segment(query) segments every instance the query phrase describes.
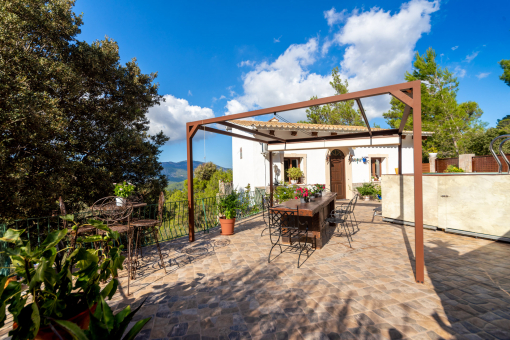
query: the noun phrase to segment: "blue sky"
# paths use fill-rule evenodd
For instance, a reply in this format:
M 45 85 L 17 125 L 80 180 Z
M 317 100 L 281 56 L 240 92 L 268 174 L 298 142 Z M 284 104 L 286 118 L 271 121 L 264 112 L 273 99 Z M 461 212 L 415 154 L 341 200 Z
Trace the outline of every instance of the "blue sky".
M 151 131 L 163 130 L 172 140 L 164 146 L 160 161 L 180 161 L 186 159 L 186 146 L 184 140 L 184 121 L 204 118 L 305 100 L 312 95 L 331 96 L 328 77 L 333 67 L 339 66 L 342 76 L 348 77 L 351 91 L 397 83 L 404 80 L 404 70 L 410 70 L 414 50 L 423 53 L 429 46 L 436 50 L 441 65 L 456 73 L 460 80 L 459 101 L 476 100 L 484 112 L 482 119 L 494 127 L 497 119 L 510 113 L 510 88 L 498 79 L 502 72 L 497 61 L 510 58 L 510 1 L 487 1 L 455 0 L 436 2 L 422 0 L 402 1 L 255 1 L 250 3 L 235 1 L 115 1 L 77 0 L 74 12 L 83 13 L 84 24 L 79 39 L 90 42 L 107 36 L 117 41 L 123 64 L 135 56 L 143 73 L 158 72 L 159 92 L 166 97 L 166 102 L 150 111 Z M 231 137 L 206 135 L 206 160 L 231 168 Z M 387 99 L 382 99 L 364 102 L 372 123 L 385 124 L 380 116 L 387 106 Z M 204 161 L 204 142 L 201 134 L 194 140 L 194 160 Z M 292 121 L 305 118 L 305 113 L 301 111 L 283 114 Z

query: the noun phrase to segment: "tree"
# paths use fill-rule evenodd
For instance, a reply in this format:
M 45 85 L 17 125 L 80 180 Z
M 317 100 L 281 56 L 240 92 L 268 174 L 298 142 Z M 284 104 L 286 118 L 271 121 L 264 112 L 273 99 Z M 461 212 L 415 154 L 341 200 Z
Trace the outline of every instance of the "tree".
M 424 150 L 431 152 L 439 152 L 440 156 L 451 155 L 457 155 L 465 151 L 466 133 L 472 131 L 482 131 L 486 123 L 481 122 L 480 118 L 483 112 L 476 102 L 471 101 L 459 104 L 456 97 L 459 83 L 456 77 L 446 68 L 440 67 L 436 62 L 436 52 L 430 47 L 423 56 L 416 52 L 413 73 L 406 72 L 405 77 L 406 81 L 422 80 L 421 88 L 422 106 L 422 130 L 431 131 L 435 134 L 424 143 Z M 394 128 L 399 128 L 404 109 L 404 104 L 396 99 L 392 98 L 390 110 L 383 115 L 389 125 Z M 410 116 L 405 126 L 405 130 L 412 130 L 413 124 L 412 116 Z
M 510 125 L 510 115 L 507 115 L 501 119 L 498 119 L 497 122 L 497 128 L 504 128 Z
M 194 171 L 194 178 L 195 178 L 199 181 L 208 181 L 211 177 L 217 170 L 217 166 L 212 162 L 208 162 L 206 163 L 200 164 Z
M 503 74 L 500 77 L 500 79 L 504 81 L 509 87 L 510 85 L 510 59 L 506 59 L 508 60 L 501 60 L 499 63 L 503 70 Z
M 354 100 L 347 101 L 319 106 L 313 106 L 306 110 L 307 116 L 307 121 L 300 121 L 300 123 L 315 124 L 338 125 L 350 125 L 365 126 L 364 121 L 358 111 L 354 109 Z M 338 95 L 348 93 L 348 81 L 346 80 L 343 82 L 339 74 L 338 67 L 335 67 L 332 71 L 332 76 L 333 80 L 329 83 L 335 91 L 335 95 Z M 310 100 L 317 99 L 317 96 L 313 96 Z
M 83 18 L 73 13 L 74 0 L 12 0 L 0 2 L 0 99 L 0 215 L 3 220 L 46 215 L 58 207 L 55 202 L 61 195 L 71 210 L 92 204 L 96 199 L 113 194 L 113 182 L 132 181 L 149 201 L 166 187 L 166 178 L 161 175 L 162 168 L 157 159 L 160 147 L 169 139 L 161 133 L 149 136 L 146 114 L 151 106 L 159 103 L 158 85 L 154 83 L 157 74 L 143 74 L 134 59 L 124 65 L 120 65 L 119 46 L 109 38 L 90 44 L 77 39 Z
M 484 131 L 478 131 L 469 133 L 466 144 L 466 149 L 467 153 L 473 153 L 478 156 L 481 155 L 491 155 L 490 150 L 490 144 L 493 139 L 499 136 L 506 134 L 510 134 L 510 126 L 506 126 L 502 128 L 490 128 Z M 499 155 L 499 145 L 504 139 L 504 138 L 497 140 L 494 146 L 494 151 Z M 510 143 L 506 142 L 503 146 L 503 150 L 505 154 L 510 154 Z

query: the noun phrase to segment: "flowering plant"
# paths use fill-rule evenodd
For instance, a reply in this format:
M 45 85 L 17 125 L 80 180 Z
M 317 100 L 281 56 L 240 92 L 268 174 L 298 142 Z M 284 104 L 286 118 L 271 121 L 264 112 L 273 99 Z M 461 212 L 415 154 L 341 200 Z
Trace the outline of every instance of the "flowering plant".
M 306 199 L 309 198 L 310 194 L 308 189 L 306 188 L 298 187 L 295 192 L 296 196 L 295 195 L 295 199 L 304 198 Z
M 134 190 L 135 186 L 125 181 L 122 183 L 114 183 L 115 185 L 115 189 L 114 189 L 116 197 L 121 197 L 125 198 L 129 197 Z
M 316 192 L 321 192 L 325 190 L 325 185 L 323 184 L 316 184 L 314 185 L 315 187 Z

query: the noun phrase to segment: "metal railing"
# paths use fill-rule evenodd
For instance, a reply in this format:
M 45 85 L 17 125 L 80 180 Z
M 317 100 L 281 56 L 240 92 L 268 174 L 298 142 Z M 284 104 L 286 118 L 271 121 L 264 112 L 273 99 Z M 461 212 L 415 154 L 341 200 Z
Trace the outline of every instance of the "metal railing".
M 30 240 L 31 244 L 37 246 L 46 238 L 47 234 L 53 231 L 63 229 L 65 225 L 59 215 L 51 216 L 22 219 L 9 223 L 0 224 L 0 238 L 8 228 L 17 229 L 25 229 L 25 237 Z M 189 234 L 188 225 L 188 200 L 173 202 L 166 202 L 164 206 L 162 226 L 159 229 L 159 241 L 162 242 L 172 240 Z M 219 225 L 219 216 L 218 205 L 221 195 L 213 197 L 195 199 L 195 232 L 207 232 L 211 229 Z M 240 197 L 241 209 L 237 210 L 236 219 L 241 220 L 262 212 L 263 206 L 262 202 L 263 192 L 257 191 L 242 193 Z M 158 204 L 150 204 L 141 208 L 135 208 L 133 212 L 133 217 L 141 219 L 157 219 L 158 209 Z M 6 247 L 6 243 L 0 241 L 0 275 L 5 275 L 9 274 L 9 260 L 4 251 Z M 75 221 L 85 221 L 94 217 L 93 213 L 89 212 L 74 213 Z M 154 243 L 153 237 L 147 237 L 143 242 L 142 246 L 147 246 Z M 122 237 L 120 242 L 124 243 Z

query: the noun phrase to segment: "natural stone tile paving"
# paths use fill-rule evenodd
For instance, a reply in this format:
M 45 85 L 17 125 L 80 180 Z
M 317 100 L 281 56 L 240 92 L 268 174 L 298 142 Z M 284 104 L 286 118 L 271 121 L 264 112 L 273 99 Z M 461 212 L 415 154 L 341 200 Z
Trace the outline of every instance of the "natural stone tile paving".
M 510 245 L 502 243 L 425 230 L 425 253 L 426 277 L 424 285 L 414 283 L 414 228 L 384 222 L 373 213 L 378 203 L 361 203 L 356 207 L 356 217 L 360 223 L 351 249 L 344 235 L 335 232 L 324 248 L 314 253 L 297 269 L 297 254 L 284 253 L 268 264 L 267 258 L 271 244 L 268 236 L 259 236 L 265 225 L 260 216 L 236 223 L 236 235 L 228 237 L 220 236 L 217 228 L 197 235 L 197 242 L 190 244 L 185 237 L 162 245 L 168 274 L 158 267 L 155 249 L 147 249 L 136 279 L 131 282 L 131 294 L 127 297 L 127 276 L 121 275 L 122 286 L 110 304 L 118 310 L 129 304 L 137 304 L 146 299 L 135 320 L 151 316 L 151 320 L 136 339 L 214 340 L 269 339 L 274 340 L 311 339 L 510 339 Z M 10 326 L 3 328 L 4 335 Z

